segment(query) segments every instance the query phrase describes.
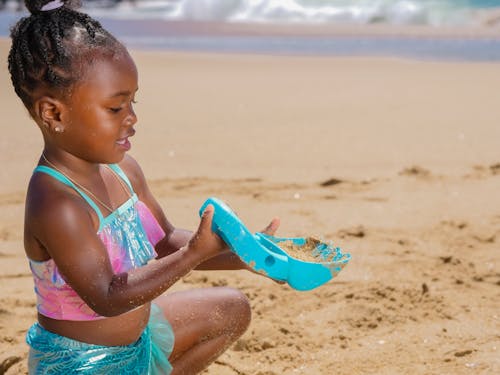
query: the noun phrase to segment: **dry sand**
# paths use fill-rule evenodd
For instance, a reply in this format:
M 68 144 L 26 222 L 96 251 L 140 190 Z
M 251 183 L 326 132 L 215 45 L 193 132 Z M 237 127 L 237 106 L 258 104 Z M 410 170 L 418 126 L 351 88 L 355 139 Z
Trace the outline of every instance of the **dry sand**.
M 310 292 L 298 292 L 247 272 L 193 272 L 175 286 L 175 290 L 211 285 L 228 285 L 240 288 L 252 299 L 253 322 L 247 333 L 205 372 L 212 375 L 253 374 L 500 374 L 500 202 L 499 107 L 500 68 L 499 64 L 441 63 L 393 59 L 284 57 L 133 52 L 141 74 L 137 110 L 140 117 L 131 153 L 141 162 L 153 190 L 172 222 L 181 227 L 195 228 L 198 208 L 207 197 L 216 196 L 228 202 L 252 230 L 259 230 L 274 215 L 282 218 L 281 236 L 314 236 L 332 241 L 353 256 L 351 263 L 332 282 Z M 26 373 L 26 347 L 24 333 L 35 318 L 35 301 L 31 277 L 23 252 L 23 203 L 27 180 L 41 151 L 41 137 L 12 91 L 4 62 L 0 66 L 0 99 L 2 114 L 0 206 L 0 364 L 9 374 Z M 0 61 L 6 61 L 8 41 L 0 42 Z

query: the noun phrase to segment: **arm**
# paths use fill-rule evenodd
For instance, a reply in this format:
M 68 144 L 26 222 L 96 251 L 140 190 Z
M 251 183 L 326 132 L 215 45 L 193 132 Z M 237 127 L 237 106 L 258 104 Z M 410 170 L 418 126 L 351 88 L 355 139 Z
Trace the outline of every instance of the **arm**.
M 235 254 L 224 245 L 222 245 L 225 250 L 219 254 L 209 259 L 198 265 L 195 269 L 198 270 L 233 270 L 248 269 L 247 265 Z M 159 255 L 158 254 L 158 259 L 174 253 L 180 249 L 188 243 L 189 239 L 193 236 L 193 232 L 183 229 L 175 228 L 169 236 L 165 236 L 156 246 L 155 249 Z
M 213 207 L 209 207 L 203 215 L 198 229 L 194 237 L 183 248 L 168 256 L 126 273 L 114 274 L 105 248 L 95 231 L 93 218 L 94 214 L 80 198 L 62 189 L 55 191 L 47 189 L 41 194 L 33 195 L 34 199 L 28 202 L 28 224 L 36 237 L 58 266 L 59 271 L 66 281 L 91 308 L 102 316 L 113 316 L 121 314 L 145 303 L 160 295 L 181 277 L 185 275 L 199 264 L 219 253 L 221 247 L 220 240 L 210 229 L 213 212 Z
M 166 234 L 165 236 L 155 247 L 159 259 L 174 253 L 187 244 L 189 240 L 193 235 L 191 231 L 179 228 L 175 228 L 167 219 L 161 207 L 154 197 L 150 190 L 140 167 L 135 160 L 127 156 L 121 166 L 125 170 L 131 181 L 136 192 L 140 198 L 149 208 Z M 196 266 L 195 270 L 231 270 L 250 269 L 238 256 L 228 249 L 226 245 L 221 242 L 222 250 L 218 255 L 207 260 Z M 279 225 L 279 220 L 275 219 L 262 231 L 268 234 L 274 234 Z
M 248 270 L 254 272 L 249 266 L 240 259 L 240 257 L 230 250 L 228 248 L 226 244 L 223 245 L 224 251 L 201 263 L 194 269 L 199 270 Z M 170 236 L 166 236 L 159 242 L 155 248 L 158 254 L 163 254 L 157 258 L 159 258 L 172 254 L 184 246 L 194 234 L 190 231 L 176 228 L 172 231 Z M 271 222 L 262 232 L 273 236 L 280 224 L 279 219 L 275 218 Z
M 240 259 L 238 255 L 231 251 L 226 247 L 226 251 L 211 258 L 205 261 L 196 267 L 196 270 L 232 270 L 241 269 L 248 270 L 258 274 L 263 275 L 257 272 L 256 272 L 244 262 Z M 279 218 L 274 218 L 268 225 L 265 229 L 260 231 L 269 235 L 274 235 L 280 224 Z

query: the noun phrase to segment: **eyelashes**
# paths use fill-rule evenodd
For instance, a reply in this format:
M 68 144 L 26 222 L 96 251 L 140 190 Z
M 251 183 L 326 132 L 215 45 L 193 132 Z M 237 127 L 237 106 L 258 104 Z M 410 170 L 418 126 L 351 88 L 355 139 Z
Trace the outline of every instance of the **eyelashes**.
M 114 108 L 109 108 L 109 110 L 113 113 L 118 113 L 125 107 L 118 107 Z M 131 101 L 132 104 L 136 104 L 139 102 L 134 99 L 132 100 Z

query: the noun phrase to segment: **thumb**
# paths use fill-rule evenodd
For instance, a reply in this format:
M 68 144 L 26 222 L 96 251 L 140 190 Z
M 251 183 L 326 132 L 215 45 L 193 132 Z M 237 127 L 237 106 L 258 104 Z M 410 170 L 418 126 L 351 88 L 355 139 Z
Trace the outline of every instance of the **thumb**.
M 280 225 L 280 219 L 276 217 L 277 218 L 273 218 L 266 228 L 261 231 L 263 233 L 269 235 L 274 235 Z
M 201 219 L 198 230 L 199 234 L 201 232 L 207 231 L 205 230 L 211 231 L 212 222 L 214 211 L 214 206 L 210 204 L 205 209 L 202 214 Z

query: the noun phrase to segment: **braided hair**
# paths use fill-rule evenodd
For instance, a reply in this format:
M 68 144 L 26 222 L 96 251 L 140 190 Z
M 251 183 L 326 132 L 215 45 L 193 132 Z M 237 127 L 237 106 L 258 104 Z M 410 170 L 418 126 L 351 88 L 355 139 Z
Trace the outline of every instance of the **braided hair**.
M 11 30 L 12 45 L 8 57 L 8 66 L 14 88 L 16 93 L 30 112 L 36 99 L 36 92 L 42 89 L 54 94 L 63 95 L 67 94 L 76 81 L 83 76 L 93 52 L 100 50 L 113 54 L 114 50 L 122 50 L 123 46 L 95 20 L 89 16 L 75 10 L 81 3 L 77 0 L 62 0 L 63 6 L 50 10 L 41 10 L 50 0 L 25 0 L 25 4 L 32 15 L 20 19 Z

